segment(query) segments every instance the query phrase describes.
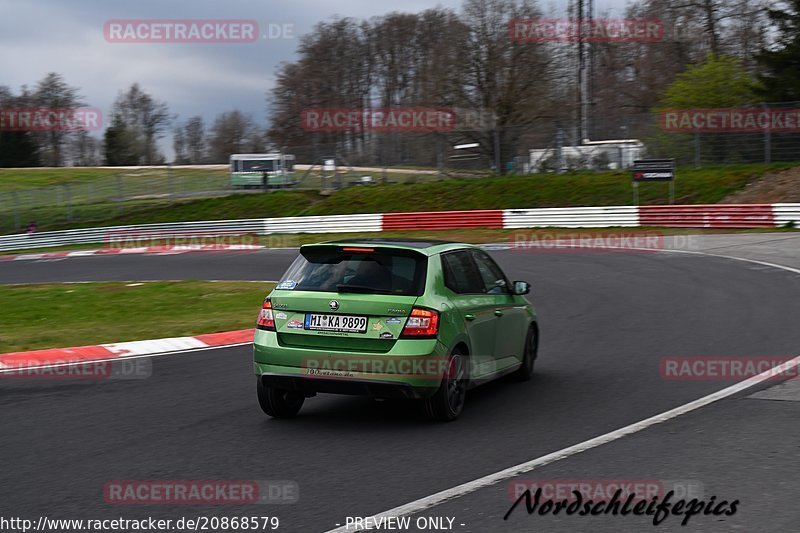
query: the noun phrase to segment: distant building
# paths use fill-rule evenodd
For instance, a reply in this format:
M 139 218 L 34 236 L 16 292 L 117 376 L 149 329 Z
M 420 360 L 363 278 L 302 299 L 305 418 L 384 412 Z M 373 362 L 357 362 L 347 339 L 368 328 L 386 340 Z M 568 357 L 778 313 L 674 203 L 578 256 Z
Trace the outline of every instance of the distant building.
M 562 146 L 559 154 L 559 148 L 530 149 L 527 168 L 523 169 L 525 173 L 538 173 L 564 171 L 578 169 L 612 170 L 632 167 L 633 161 L 643 158 L 645 149 L 644 144 L 638 139 L 625 139 L 623 140 L 588 141 L 579 146 Z
M 249 188 L 254 187 L 282 187 L 291 185 L 294 181 L 294 169 L 295 155 L 274 152 L 261 154 L 234 154 L 230 156 L 230 171 L 231 183 L 233 187 Z

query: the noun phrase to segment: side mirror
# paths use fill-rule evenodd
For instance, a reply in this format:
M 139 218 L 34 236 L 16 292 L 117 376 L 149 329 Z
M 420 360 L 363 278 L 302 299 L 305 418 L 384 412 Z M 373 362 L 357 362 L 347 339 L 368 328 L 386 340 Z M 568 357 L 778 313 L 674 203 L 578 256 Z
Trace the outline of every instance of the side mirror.
M 530 283 L 523 281 L 514 281 L 514 295 L 524 295 L 529 294 L 530 290 Z

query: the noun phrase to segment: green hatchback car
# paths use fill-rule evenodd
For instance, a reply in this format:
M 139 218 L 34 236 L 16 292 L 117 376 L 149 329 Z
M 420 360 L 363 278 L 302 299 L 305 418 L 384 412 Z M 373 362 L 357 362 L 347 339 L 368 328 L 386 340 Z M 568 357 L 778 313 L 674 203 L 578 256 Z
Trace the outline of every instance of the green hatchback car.
M 443 421 L 455 420 L 462 411 L 467 389 L 512 373 L 519 380 L 530 380 L 537 354 L 539 331 L 535 311 L 525 297 L 531 286 L 522 280 L 511 283 L 489 255 L 476 246 L 449 242 L 420 240 L 363 239 L 306 245 L 262 305 L 253 342 L 258 401 L 265 414 L 279 418 L 295 417 L 306 399 L 320 393 L 357 394 L 381 398 L 421 399 L 430 418 Z

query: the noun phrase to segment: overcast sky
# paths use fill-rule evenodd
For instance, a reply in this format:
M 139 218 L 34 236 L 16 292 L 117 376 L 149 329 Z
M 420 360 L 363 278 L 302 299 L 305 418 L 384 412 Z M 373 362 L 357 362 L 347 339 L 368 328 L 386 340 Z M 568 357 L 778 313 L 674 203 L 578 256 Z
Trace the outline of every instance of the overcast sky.
M 395 11 L 416 12 L 438 6 L 460 9 L 463 0 L 405 0 L 398 2 L 383 0 L 339 0 L 335 2 L 319 0 L 131 0 L 0 0 L 0 83 L 17 92 L 22 85 L 32 86 L 48 72 L 59 72 L 70 85 L 79 87 L 86 103 L 107 113 L 119 91 L 136 82 L 156 98 L 165 101 L 181 121 L 192 115 L 202 115 L 209 123 L 217 113 L 236 108 L 250 114 L 262 125 L 266 125 L 266 94 L 273 85 L 275 72 L 280 63 L 294 60 L 297 37 L 309 32 L 317 22 L 328 20 L 335 16 L 367 18 Z M 104 23 L 112 19 L 243 19 L 257 21 L 262 31 L 270 24 L 292 25 L 294 38 L 262 39 L 252 43 L 108 43 L 103 34 Z M 611 9 L 613 15 L 620 16 L 626 0 L 597 0 L 597 14 Z M 567 0 L 540 3 L 546 11 L 566 9 Z

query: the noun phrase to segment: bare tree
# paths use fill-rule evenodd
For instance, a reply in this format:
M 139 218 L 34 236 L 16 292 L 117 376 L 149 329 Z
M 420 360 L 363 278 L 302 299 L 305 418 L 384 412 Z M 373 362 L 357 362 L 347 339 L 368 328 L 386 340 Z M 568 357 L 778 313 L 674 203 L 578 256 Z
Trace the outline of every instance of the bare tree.
M 175 127 L 173 134 L 173 149 L 175 154 L 173 164 L 182 165 L 188 164 L 189 160 L 187 154 L 186 141 L 183 127 Z
M 167 104 L 157 100 L 143 90 L 138 83 L 134 83 L 127 91 L 119 95 L 114 105 L 114 114 L 119 116 L 126 126 L 136 132 L 137 138 L 136 150 L 143 165 L 159 164 L 164 160 L 158 149 L 157 142 L 163 135 L 173 118 L 169 112 Z
M 266 150 L 264 139 L 251 118 L 238 110 L 234 110 L 217 115 L 208 137 L 209 156 L 211 163 L 226 163 L 229 159 L 229 155 L 237 153 L 257 153 Z
M 315 153 L 322 144 L 327 152 L 343 147 L 349 152 L 380 163 L 432 160 L 437 152 L 437 143 L 478 142 L 480 155 L 497 166 L 499 171 L 526 146 L 553 141 L 558 130 L 576 131 L 574 118 L 577 113 L 577 62 L 574 43 L 526 42 L 509 37 L 510 20 L 542 18 L 542 10 L 535 0 L 465 0 L 459 13 L 440 8 L 413 14 L 396 12 L 364 21 L 341 19 L 319 24 L 300 44 L 298 61 L 282 65 L 269 101 L 270 139 L 282 146 L 311 145 Z M 592 43 L 593 68 L 589 130 L 593 138 L 629 136 L 650 126 L 651 114 L 663 92 L 687 66 L 703 61 L 708 53 L 739 57 L 750 70 L 757 68 L 753 58 L 765 41 L 764 0 L 636 0 L 626 8 L 626 18 L 655 19 L 663 22 L 665 33 L 659 42 L 620 42 Z M 484 119 L 469 132 L 414 134 L 363 131 L 307 132 L 300 125 L 301 111 L 313 107 L 369 108 L 398 106 L 446 106 L 473 113 Z
M 70 158 L 73 166 L 88 167 L 99 165 L 101 160 L 100 153 L 100 141 L 83 129 L 74 135 L 70 142 Z
M 204 120 L 199 116 L 194 116 L 189 118 L 184 128 L 187 155 L 190 164 L 201 164 L 205 162 L 207 158 L 207 141 Z
M 365 142 L 364 132 L 310 132 L 303 129 L 300 118 L 303 111 L 313 108 L 368 108 L 372 88 L 373 68 L 371 26 L 366 22 L 358 22 L 353 19 L 345 18 L 317 25 L 313 33 L 303 38 L 298 51 L 301 59 L 296 63 L 283 64 L 279 71 L 276 87 L 268 99 L 270 123 L 269 139 L 280 146 L 301 144 L 314 145 L 333 143 L 342 143 L 350 146 Z
M 469 107 L 489 112 L 494 116 L 495 124 L 491 131 L 471 133 L 472 138 L 481 145 L 481 149 L 498 167 L 497 172 L 504 173 L 504 163 L 515 154 L 522 132 L 543 117 L 553 117 L 552 87 L 554 66 L 550 48 L 544 43 L 519 42 L 508 37 L 509 20 L 541 17 L 541 10 L 531 1 L 501 0 L 466 0 L 461 19 L 469 30 L 464 52 L 464 82 L 462 99 Z
M 32 97 L 33 103 L 38 107 L 59 112 L 68 112 L 83 105 L 80 98 L 78 89 L 67 84 L 61 75 L 56 73 L 50 73 L 38 82 Z M 64 145 L 73 133 L 61 128 L 50 128 L 49 131 L 43 132 L 36 135 L 39 141 L 40 151 L 45 163 L 50 166 L 62 166 L 65 160 Z
M 175 164 L 203 164 L 207 159 L 208 155 L 207 140 L 204 122 L 201 116 L 193 116 L 188 119 L 184 125 L 175 128 L 173 134 L 173 146 L 175 153 Z

